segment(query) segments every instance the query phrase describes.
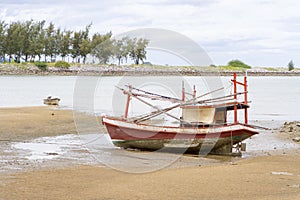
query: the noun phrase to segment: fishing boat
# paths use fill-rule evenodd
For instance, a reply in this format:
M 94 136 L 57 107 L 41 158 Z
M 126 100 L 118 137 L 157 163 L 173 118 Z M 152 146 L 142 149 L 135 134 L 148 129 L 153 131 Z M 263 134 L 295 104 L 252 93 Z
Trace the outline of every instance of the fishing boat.
M 238 81 L 236 73 L 234 73 L 231 82 L 233 86 L 233 93 L 212 98 L 202 99 L 207 96 L 225 89 L 223 87 L 196 97 L 195 85 L 191 100 L 187 99 L 184 85 L 182 88 L 182 99 L 157 94 L 134 87 L 130 85 L 125 88 L 118 88 L 127 96 L 127 100 L 124 115 L 119 117 L 102 115 L 102 122 L 105 126 L 109 134 L 114 145 L 123 148 L 131 148 L 151 150 L 179 150 L 206 154 L 237 155 L 241 155 L 241 151 L 245 149 L 245 144 L 241 142 L 258 133 L 256 126 L 248 124 L 248 116 L 249 102 L 247 98 L 247 77 L 245 74 L 243 83 Z M 141 116 L 128 117 L 128 112 L 132 97 L 156 110 Z M 166 115 L 178 121 L 178 125 L 158 125 L 147 123 L 153 118 L 162 114 Z M 144 99 L 159 100 L 172 101 L 173 105 L 162 109 L 158 108 Z M 177 117 L 168 112 L 176 108 L 181 110 L 181 116 Z M 238 110 L 244 110 L 243 123 L 239 121 Z M 228 121 L 227 116 L 229 112 L 233 112 L 233 118 L 232 123 Z M 237 92 L 238 86 L 243 88 L 242 92 Z M 240 101 L 238 96 L 243 97 Z
M 59 98 L 53 98 L 50 96 L 47 97 L 47 98 L 43 100 L 45 105 L 58 105 L 60 100 Z

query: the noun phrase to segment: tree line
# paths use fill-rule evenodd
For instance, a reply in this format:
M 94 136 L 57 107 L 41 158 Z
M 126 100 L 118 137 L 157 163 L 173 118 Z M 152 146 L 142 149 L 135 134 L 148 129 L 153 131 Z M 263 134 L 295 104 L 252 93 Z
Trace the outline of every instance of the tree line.
M 83 30 L 75 31 L 56 28 L 52 22 L 48 25 L 46 25 L 46 21 L 36 21 L 31 20 L 23 22 L 20 21 L 8 23 L 4 21 L 0 21 L 0 60 L 6 60 L 7 56 L 9 62 L 13 61 L 18 62 L 25 61 L 23 62 L 43 61 L 47 62 L 49 60 L 54 63 L 59 56 L 64 62 L 67 57 L 71 57 L 73 62 L 81 63 L 86 63 L 87 56 L 90 55 L 101 64 L 106 64 L 112 60 L 116 60 L 120 64 L 128 61 L 129 58 L 133 60 L 136 65 L 146 59 L 146 48 L 149 42 L 147 39 L 139 38 L 134 38 L 124 37 L 120 39 L 113 39 L 111 31 L 105 34 L 94 33 L 91 37 L 90 34 L 90 29 L 92 24 L 87 25 Z

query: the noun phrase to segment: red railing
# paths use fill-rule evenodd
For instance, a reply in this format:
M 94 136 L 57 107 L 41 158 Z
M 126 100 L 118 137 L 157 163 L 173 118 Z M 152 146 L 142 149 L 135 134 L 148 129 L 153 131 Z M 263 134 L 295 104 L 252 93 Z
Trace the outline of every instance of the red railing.
M 247 94 L 247 75 L 244 76 L 244 83 L 242 83 L 237 81 L 237 76 L 235 72 L 233 75 L 233 80 L 230 80 L 233 82 L 234 86 L 234 98 L 236 102 L 237 100 L 237 86 L 238 84 L 244 86 L 244 104 L 247 105 L 248 105 Z M 237 105 L 235 105 L 234 108 L 234 122 L 235 124 L 239 123 L 238 120 Z M 247 106 L 244 111 L 244 123 L 247 124 L 248 124 L 248 111 Z

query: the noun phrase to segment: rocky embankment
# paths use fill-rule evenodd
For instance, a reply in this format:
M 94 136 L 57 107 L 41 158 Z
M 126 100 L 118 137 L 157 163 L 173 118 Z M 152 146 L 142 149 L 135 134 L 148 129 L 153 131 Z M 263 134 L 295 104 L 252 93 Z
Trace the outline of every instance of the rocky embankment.
M 67 69 L 58 68 L 54 67 L 50 67 L 46 70 L 41 70 L 33 64 L 0 64 L 0 75 L 62 75 L 66 76 L 71 75 L 103 75 L 108 76 L 137 75 L 141 76 L 146 75 L 163 76 L 167 75 L 174 76 L 182 75 L 189 76 L 231 76 L 233 72 L 237 72 L 238 75 L 244 75 L 246 71 L 238 70 L 234 71 L 228 70 L 221 70 L 216 67 L 198 67 L 190 66 L 182 67 L 160 66 L 145 65 L 135 66 L 126 66 L 105 65 L 97 66 L 93 65 L 73 66 Z M 300 76 L 300 70 L 288 71 L 273 71 L 255 68 L 247 70 L 248 76 Z
M 300 144 L 300 121 L 296 121 L 292 122 L 285 122 L 283 126 L 280 128 L 280 132 L 281 134 L 286 136 L 288 138 L 294 141 L 295 142 Z

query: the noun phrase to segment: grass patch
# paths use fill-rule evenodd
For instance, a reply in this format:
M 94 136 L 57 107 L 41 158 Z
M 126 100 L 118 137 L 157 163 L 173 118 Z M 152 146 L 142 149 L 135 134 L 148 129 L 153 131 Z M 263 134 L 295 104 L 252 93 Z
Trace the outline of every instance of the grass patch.
M 252 67 L 248 65 L 239 60 L 233 60 L 229 62 L 228 61 L 228 66 L 230 66 L 238 68 L 244 68 L 249 69 Z
M 63 61 L 57 61 L 54 66 L 58 68 L 68 69 L 70 66 L 71 65 L 67 62 Z
M 46 71 L 48 68 L 47 63 L 45 62 L 36 62 L 34 63 L 36 67 L 37 66 L 41 71 Z
M 265 67 L 267 68 L 262 68 L 269 71 L 280 71 L 278 69 L 270 67 Z
M 234 67 L 230 65 L 226 65 L 228 66 L 221 66 L 217 67 L 220 69 L 218 70 L 229 71 L 239 71 L 244 72 L 248 69 L 241 67 Z

